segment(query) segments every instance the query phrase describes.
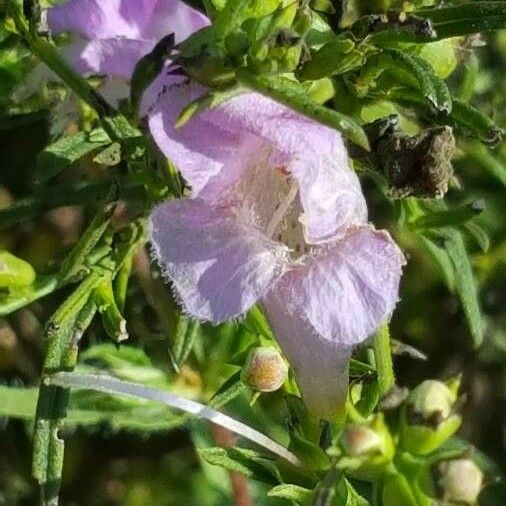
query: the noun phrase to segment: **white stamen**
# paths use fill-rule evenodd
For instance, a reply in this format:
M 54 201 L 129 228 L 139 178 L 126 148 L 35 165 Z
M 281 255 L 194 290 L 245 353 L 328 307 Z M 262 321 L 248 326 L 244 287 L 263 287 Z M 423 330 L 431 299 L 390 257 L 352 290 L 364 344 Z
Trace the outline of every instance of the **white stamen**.
M 297 183 L 293 180 L 291 180 L 289 190 L 288 192 L 275 211 L 271 219 L 268 224 L 266 229 L 266 233 L 267 237 L 271 238 L 274 234 L 288 212 L 289 209 L 298 193 L 298 187 Z

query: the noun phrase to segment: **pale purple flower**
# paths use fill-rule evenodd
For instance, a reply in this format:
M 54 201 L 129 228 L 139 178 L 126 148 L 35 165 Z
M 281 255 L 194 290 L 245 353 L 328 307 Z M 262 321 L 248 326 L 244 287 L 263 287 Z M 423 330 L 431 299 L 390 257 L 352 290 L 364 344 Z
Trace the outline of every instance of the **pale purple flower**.
M 150 52 L 159 40 L 170 33 L 174 33 L 176 42 L 182 41 L 193 33 L 209 24 L 207 17 L 179 0 L 69 0 L 47 10 L 47 28 L 55 35 L 69 32 L 72 36 L 71 42 L 60 49 L 63 57 L 71 63 L 74 68 L 85 76 L 97 75 L 105 78 L 98 88 L 100 92 L 109 103 L 117 105 L 120 100 L 128 97 L 130 92 L 129 81 L 139 59 Z M 58 77 L 44 64 L 38 64 L 22 85 L 15 90 L 13 99 L 19 102 L 39 90 L 41 86 L 49 81 L 59 81 Z
M 172 283 L 185 311 L 196 319 L 218 323 L 241 316 L 255 303 L 260 302 L 285 353 L 292 364 L 307 405 L 317 414 L 332 417 L 342 404 L 347 387 L 348 364 L 352 348 L 369 337 L 392 312 L 398 298 L 398 289 L 404 257 L 387 232 L 374 230 L 368 223 L 366 205 L 357 176 L 350 168 L 346 151 L 340 133 L 304 117 L 269 99 L 254 93 L 243 94 L 194 118 L 178 131 L 173 126 L 182 107 L 203 93 L 203 89 L 178 77 L 162 75 L 152 87 L 145 100 L 151 103 L 148 116 L 150 130 L 160 149 L 177 166 L 192 189 L 192 197 L 163 203 L 153 210 L 150 222 L 150 237 L 154 252 L 166 276 Z
M 210 23 L 206 17 L 180 0 L 71 0 L 48 10 L 47 15 L 48 26 L 53 33 L 73 32 L 74 36 L 72 44 L 66 48 L 66 53 L 75 67 L 83 74 L 96 74 L 111 77 L 130 78 L 137 62 L 140 58 L 150 52 L 158 41 L 171 32 L 175 34 L 176 42 L 182 41 L 194 32 Z

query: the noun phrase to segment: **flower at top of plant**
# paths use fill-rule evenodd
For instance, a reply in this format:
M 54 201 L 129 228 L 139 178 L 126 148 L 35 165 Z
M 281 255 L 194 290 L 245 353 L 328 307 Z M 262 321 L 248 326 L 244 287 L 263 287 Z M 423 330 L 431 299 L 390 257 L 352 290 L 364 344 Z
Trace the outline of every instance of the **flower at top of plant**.
M 173 126 L 182 108 L 204 92 L 203 88 L 179 76 L 162 75 L 146 95 L 149 128 L 160 149 L 177 166 L 192 189 L 192 197 L 167 202 L 154 209 L 150 222 L 150 237 L 154 252 L 166 276 L 173 284 L 184 310 L 193 317 L 215 323 L 242 316 L 255 302 L 261 302 L 276 336 L 293 367 L 306 402 L 313 411 L 323 416 L 335 416 L 344 399 L 347 388 L 347 368 L 352 347 L 368 338 L 391 313 L 397 301 L 399 280 L 404 257 L 387 232 L 375 230 L 368 222 L 366 205 L 357 176 L 349 167 L 348 156 L 340 134 L 258 94 L 245 93 L 200 114 L 178 130 Z
M 208 24 L 206 17 L 180 0 L 70 0 L 48 10 L 47 19 L 50 30 L 56 34 L 71 32 L 75 35 L 73 42 L 67 49 L 72 63 L 81 73 L 104 75 L 129 79 L 138 60 L 151 51 L 157 42 L 169 33 L 174 32 L 176 43 L 183 40 L 197 30 Z

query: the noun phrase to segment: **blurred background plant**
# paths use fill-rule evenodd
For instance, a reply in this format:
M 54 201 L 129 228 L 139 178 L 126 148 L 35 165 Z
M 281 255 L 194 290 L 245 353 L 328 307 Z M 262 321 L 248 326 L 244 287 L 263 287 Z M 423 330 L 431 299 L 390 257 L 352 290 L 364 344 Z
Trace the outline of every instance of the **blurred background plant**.
M 398 307 L 389 328 L 397 388 L 381 384 L 376 375 L 373 345 L 362 346 L 353 357 L 347 422 L 344 428 L 310 419 L 260 309 L 254 308 L 244 320 L 214 327 L 192 321 L 180 312 L 145 249 L 144 217 L 154 202 L 181 193 L 182 181 L 141 136 L 128 103 L 119 104 L 124 116 L 102 116 L 61 82 L 48 82 L 33 53 L 38 44 L 11 12 L 16 1 L 2 5 L 5 22 L 0 28 L 0 368 L 0 505 L 36 505 L 39 493 L 31 471 L 34 420 L 42 363 L 46 373 L 73 369 L 80 344 L 79 372 L 108 374 L 218 407 L 289 448 L 305 464 L 302 471 L 241 441 L 223 428 L 186 416 L 155 403 L 86 390 L 67 391 L 44 383 L 40 387 L 50 406 L 39 405 L 35 427 L 35 478 L 46 487 L 46 505 L 57 490 L 61 461 L 58 431 L 66 441 L 60 501 L 64 505 L 245 505 L 249 504 L 380 505 L 469 504 L 500 505 L 506 502 L 506 490 L 499 478 L 504 471 L 506 328 L 506 144 L 500 141 L 500 128 L 506 128 L 506 31 L 489 32 L 506 25 L 506 2 L 451 2 L 455 11 L 423 10 L 436 2 L 338 1 L 297 2 L 297 15 L 278 31 L 259 35 L 261 24 L 235 24 L 223 14 L 228 1 L 192 2 L 197 8 L 211 7 L 242 82 L 306 112 L 309 98 L 355 121 L 345 132 L 356 170 L 360 173 L 373 223 L 390 230 L 409 257 Z M 200 80 L 200 68 L 186 60 L 186 71 Z M 51 345 L 63 339 L 73 344 L 67 351 Z M 279 75 L 294 71 L 297 80 L 279 81 Z M 367 137 L 373 155 L 362 148 Z

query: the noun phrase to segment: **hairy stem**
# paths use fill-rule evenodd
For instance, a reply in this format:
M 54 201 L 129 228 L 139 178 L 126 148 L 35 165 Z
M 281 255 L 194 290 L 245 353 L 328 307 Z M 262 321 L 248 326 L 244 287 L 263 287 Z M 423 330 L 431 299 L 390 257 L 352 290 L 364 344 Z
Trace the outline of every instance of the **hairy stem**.
M 390 343 L 390 336 L 388 323 L 383 323 L 373 340 L 374 354 L 380 394 L 382 396 L 388 393 L 394 385 L 395 381 Z

